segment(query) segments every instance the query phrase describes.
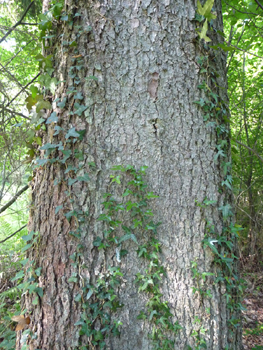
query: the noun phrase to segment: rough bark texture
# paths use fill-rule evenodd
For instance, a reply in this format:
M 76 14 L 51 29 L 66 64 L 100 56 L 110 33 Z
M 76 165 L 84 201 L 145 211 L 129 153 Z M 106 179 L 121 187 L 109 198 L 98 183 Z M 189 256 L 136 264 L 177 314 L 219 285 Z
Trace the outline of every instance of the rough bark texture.
M 71 186 L 75 201 L 74 207 L 89 213 L 82 224 L 82 243 L 85 247 L 82 276 L 94 280 L 105 266 L 120 266 L 124 274 L 123 282 L 117 293 L 124 306 L 115 317 L 123 322 L 120 337 L 108 339 L 107 349 L 118 350 L 151 350 L 152 346 L 148 334 L 151 329 L 148 321 L 137 320 L 138 313 L 146 307 L 147 295 L 138 291 L 134 283 L 135 275 L 144 268 L 142 260 L 137 257 L 137 245 L 129 240 L 122 246 L 129 251 L 119 264 L 114 251 L 105 252 L 94 249 L 93 242 L 97 236 L 102 237 L 103 225 L 96 220 L 102 212 L 103 193 L 113 191 L 119 199 L 119 192 L 110 182 L 111 166 L 120 165 L 148 166 L 147 178 L 148 188 L 160 197 L 152 202 L 156 221 L 163 222 L 159 229 L 159 238 L 162 243 L 162 261 L 168 271 L 162 289 L 164 300 L 168 300 L 174 317 L 183 328 L 176 339 L 175 349 L 182 350 L 193 344 L 192 330 L 199 331 L 201 326 L 194 321 L 197 316 L 206 330 L 205 337 L 208 350 L 241 349 L 240 335 L 230 336 L 227 323 L 228 315 L 223 286 L 213 285 L 209 280 L 212 298 L 203 300 L 191 289 L 195 285 L 191 270 L 191 261 L 197 260 L 199 271 L 215 271 L 211 251 L 203 249 L 202 241 L 205 234 L 206 219 L 196 200 L 201 203 L 206 198 L 217 201 L 217 206 L 223 205 L 224 195 L 217 190 L 222 180 L 220 166 L 214 162 L 216 143 L 216 132 L 203 121 L 203 111 L 194 103 L 202 94 L 197 87 L 204 80 L 196 58 L 203 55 L 203 45 L 196 42 L 195 0 L 122 0 L 78 1 L 66 0 L 67 13 L 80 13 L 82 17 L 75 17 L 71 28 L 67 23 L 57 25 L 57 41 L 50 49 L 55 58 L 55 74 L 59 80 L 66 80 L 58 89 L 55 97 L 63 98 L 68 87 L 73 85 L 83 93 L 85 104 L 88 108 L 82 117 L 69 116 L 74 95 L 69 95 L 65 109 L 60 110 L 53 104 L 59 116 L 59 126 L 66 128 L 87 129 L 83 140 L 73 147 L 83 150 L 85 157 L 83 163 L 90 176 L 90 183 L 77 182 Z M 36 171 L 33 187 L 33 206 L 28 229 L 40 232 L 40 239 L 36 248 L 30 253 L 37 265 L 42 267 L 40 283 L 45 293 L 38 306 L 31 305 L 31 296 L 26 297 L 25 305 L 32 314 L 30 327 L 39 337 L 31 343 L 30 349 L 78 349 L 78 328 L 73 324 L 79 320 L 80 305 L 73 300 L 79 290 L 77 284 L 66 282 L 75 270 L 69 257 L 75 251 L 78 241 L 68 234 L 75 224 L 73 219 L 70 225 L 61 211 L 55 215 L 55 208 L 63 203 L 68 212 L 73 207 L 65 193 L 69 189 L 66 183 L 65 167 L 56 163 L 46 165 Z M 79 53 L 83 56 L 85 64 L 79 75 L 81 82 L 77 86 L 69 75 L 74 49 L 63 52 L 62 40 L 77 40 Z M 218 84 L 225 87 L 225 57 L 219 54 L 213 64 L 219 73 Z M 223 219 L 215 206 L 205 213 L 220 231 Z M 217 18 L 214 23 L 215 28 L 222 30 L 220 1 L 216 0 Z M 59 141 L 63 136 L 52 136 L 52 125 L 50 125 L 44 142 Z M 83 34 L 77 39 L 77 24 L 86 28 Z M 95 162 L 96 169 L 89 166 L 88 162 Z M 89 76 L 95 76 L 99 80 L 85 79 Z M 18 340 L 16 349 L 21 349 Z M 205 312 L 210 308 L 210 315 Z

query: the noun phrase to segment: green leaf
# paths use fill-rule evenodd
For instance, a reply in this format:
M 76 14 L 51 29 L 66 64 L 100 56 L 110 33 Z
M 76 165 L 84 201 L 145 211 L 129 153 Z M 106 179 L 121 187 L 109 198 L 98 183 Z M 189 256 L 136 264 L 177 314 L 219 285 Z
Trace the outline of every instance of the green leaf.
M 211 40 L 210 38 L 206 36 L 206 34 L 208 29 L 208 25 L 207 18 L 205 22 L 203 25 L 201 32 L 198 32 L 198 34 L 200 38 L 200 39 L 204 39 L 206 42 L 210 42 Z
M 77 302 L 80 302 L 81 300 L 81 294 L 77 294 L 77 296 L 73 299 Z
M 90 180 L 90 179 L 87 173 L 86 172 L 83 176 L 79 176 L 76 178 L 80 181 L 89 182 Z
M 58 135 L 60 131 L 63 131 L 64 129 L 57 125 L 54 127 L 54 131 L 55 129 L 56 131 L 54 134 L 54 136 Z
M 77 131 L 76 133 L 75 127 L 74 127 L 70 129 L 67 133 L 65 137 L 66 137 L 67 140 L 69 137 L 74 137 L 79 138 L 80 135 Z
M 78 114 L 76 115 L 81 116 L 82 114 L 88 107 L 84 105 L 81 105 L 76 102 L 74 105 L 74 114 Z
M 79 180 L 75 179 L 69 178 L 68 181 L 68 185 L 70 186 L 74 184 L 74 183 L 78 181 Z
M 211 12 L 214 2 L 214 0 L 207 0 L 204 5 L 205 6 L 202 6 L 199 0 L 197 2 L 197 12 L 201 15 L 203 16 L 209 21 L 216 18 L 216 15 L 212 14 Z
M 42 274 L 41 273 L 42 267 L 40 267 L 36 269 L 35 272 L 38 277 Z
M 38 303 L 38 297 L 36 296 L 32 302 L 33 305 L 37 305 Z
M 64 163 L 65 163 L 68 158 L 70 158 L 70 157 L 72 153 L 72 151 L 70 150 L 64 150 L 60 151 L 64 154 L 64 157 L 61 162 Z
M 43 289 L 40 287 L 36 287 L 38 288 L 35 288 L 34 292 L 36 292 L 42 299 L 43 295 Z
M 58 118 L 56 112 L 51 113 L 51 116 L 47 119 L 46 124 L 51 124 L 52 122 L 56 123 L 58 120 Z
M 19 271 L 18 273 L 16 273 L 15 277 L 11 279 L 12 282 L 16 280 L 24 277 L 24 275 L 25 275 L 23 270 Z
M 33 99 L 37 96 L 38 92 L 38 88 L 36 86 L 32 85 L 30 86 L 30 90 L 32 93 L 32 97 Z
M 153 316 L 157 314 L 157 311 L 155 310 L 153 310 L 150 315 L 149 320 L 151 321 L 153 317 Z
M 31 111 L 32 107 L 36 105 L 38 101 L 43 100 L 43 95 L 36 95 L 33 99 L 33 96 L 29 96 L 25 99 L 26 103 L 26 106 L 29 112 Z
M 57 214 L 60 210 L 61 209 L 63 208 L 63 205 L 60 205 L 56 207 L 55 210 L 55 214 Z
M 34 235 L 34 231 L 31 231 L 28 235 L 22 236 L 22 239 L 27 242 L 31 240 L 32 239 Z
M 75 96 L 74 94 L 74 99 L 77 99 L 82 100 L 83 98 L 83 96 L 81 92 L 78 92 Z
M 101 242 L 102 244 L 102 239 L 99 237 L 95 237 L 97 238 L 93 241 L 93 245 L 96 246 L 100 246 Z
M 57 106 L 62 109 L 65 107 L 66 103 L 66 98 L 63 98 L 63 100 L 61 102 L 57 103 Z
M 219 209 L 222 213 L 224 219 L 226 219 L 228 217 L 233 215 L 232 208 L 230 204 L 226 204 L 226 205 L 219 207 Z
M 87 300 L 91 299 L 89 298 L 93 295 L 93 291 L 91 288 L 87 294 L 86 299 Z
M 22 248 L 21 251 L 24 252 L 33 246 L 31 245 L 33 244 L 28 244 Z
M 52 104 L 51 106 L 50 102 L 42 100 L 41 100 L 37 102 L 36 107 L 36 111 L 37 113 L 41 111 L 41 109 L 50 109 L 52 108 Z

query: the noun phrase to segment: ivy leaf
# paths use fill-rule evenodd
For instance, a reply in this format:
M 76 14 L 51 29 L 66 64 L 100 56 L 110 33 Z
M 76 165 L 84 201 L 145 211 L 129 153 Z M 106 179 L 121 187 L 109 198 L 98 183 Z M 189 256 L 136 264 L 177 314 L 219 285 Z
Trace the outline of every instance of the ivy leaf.
M 17 273 L 16 273 L 15 277 L 11 279 L 12 282 L 23 277 L 24 277 L 24 271 L 22 270 L 20 271 Z
M 42 150 L 46 150 L 53 149 L 57 148 L 57 144 L 52 144 L 48 143 L 46 144 L 39 149 Z
M 72 152 L 71 150 L 62 150 L 62 152 L 64 155 L 64 157 L 61 162 L 64 163 L 65 163 L 67 159 L 71 156 Z
M 82 100 L 83 98 L 83 96 L 81 92 L 78 92 L 75 96 L 74 94 L 74 99 L 77 99 Z
M 84 105 L 81 105 L 76 102 L 74 105 L 75 111 L 74 109 L 74 114 L 77 114 L 78 116 L 82 116 L 81 115 L 88 107 Z
M 38 288 L 35 288 L 34 292 L 35 292 L 41 297 L 43 297 L 43 289 L 40 287 L 36 287 Z
M 31 96 L 29 96 L 25 99 L 26 103 L 26 106 L 29 112 L 30 112 L 33 106 L 37 104 L 38 101 L 43 100 L 43 95 L 36 95 L 35 97 Z
M 79 176 L 76 178 L 80 181 L 88 182 L 90 179 L 87 173 L 86 172 L 83 176 Z
M 55 210 L 55 214 L 57 214 L 60 210 L 61 209 L 63 208 L 63 205 L 60 205 L 56 207 Z
M 93 241 L 93 245 L 98 247 L 99 246 L 101 245 L 102 241 L 102 239 L 101 238 L 97 236 L 95 240 Z
M 70 186 L 74 184 L 77 180 L 78 179 L 74 179 L 70 178 L 68 180 L 68 185 Z
M 42 267 L 40 267 L 36 269 L 35 272 L 38 277 L 42 274 L 41 273 Z
M 47 119 L 46 124 L 51 124 L 52 122 L 56 123 L 58 120 L 58 118 L 56 112 L 51 113 L 51 116 Z
M 30 86 L 30 90 L 32 93 L 32 97 L 33 99 L 37 96 L 38 92 L 38 88 L 36 86 L 32 85 Z
M 74 137 L 79 138 L 80 134 L 77 132 L 76 131 L 74 127 L 70 129 L 67 133 L 65 137 L 66 137 L 67 140 L 69 137 Z
M 36 162 L 37 165 L 42 166 L 46 164 L 49 160 L 47 159 L 37 159 Z
M 34 231 L 31 231 L 28 235 L 22 236 L 22 239 L 25 241 L 29 241 L 33 238 L 34 234 Z
M 54 136 L 60 134 L 58 133 L 64 129 L 59 126 L 57 124 L 54 128 L 54 130 L 56 130 L 56 132 L 54 134 Z
M 63 108 L 65 107 L 66 101 L 66 97 L 65 99 L 64 97 L 62 101 L 57 103 L 57 106 L 62 109 Z
M 227 204 L 224 206 L 219 207 L 219 209 L 222 213 L 224 221 L 225 220 L 230 216 L 234 215 L 233 214 L 232 209 L 231 211 L 232 207 L 229 205 L 231 204 Z
M 216 15 L 212 14 L 211 12 L 214 2 L 214 0 L 207 0 L 203 7 L 199 0 L 197 2 L 197 12 L 201 15 L 203 16 L 209 21 L 216 18 Z
M 36 111 L 37 113 L 41 111 L 41 109 L 51 109 L 52 107 L 50 103 L 50 102 L 42 100 L 41 99 L 38 103 L 37 101 L 36 107 Z
M 206 34 L 208 29 L 208 25 L 207 18 L 205 22 L 203 25 L 201 32 L 198 32 L 198 34 L 200 38 L 200 39 L 204 39 L 206 42 L 210 42 L 211 40 L 210 38 L 206 36 Z

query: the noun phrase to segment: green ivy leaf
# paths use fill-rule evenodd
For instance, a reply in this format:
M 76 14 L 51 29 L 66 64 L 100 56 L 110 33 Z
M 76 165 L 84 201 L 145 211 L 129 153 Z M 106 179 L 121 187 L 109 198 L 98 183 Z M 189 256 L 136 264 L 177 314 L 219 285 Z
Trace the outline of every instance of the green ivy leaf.
M 66 103 L 66 98 L 62 98 L 64 99 L 62 101 L 57 103 L 57 106 L 62 109 L 65 107 Z
M 210 38 L 206 36 L 206 34 L 208 29 L 208 25 L 207 18 L 205 22 L 203 25 L 201 32 L 198 32 L 198 34 L 200 38 L 200 39 L 204 39 L 206 42 L 210 42 L 211 40 Z
M 76 115 L 81 116 L 82 114 L 88 107 L 84 105 L 81 105 L 76 102 L 74 105 L 74 114 L 78 114 Z
M 224 219 L 227 219 L 228 217 L 233 215 L 232 208 L 230 204 L 227 204 L 224 206 L 219 207 L 219 209 L 222 213 Z
M 203 7 L 199 0 L 197 2 L 197 12 L 201 15 L 203 16 L 209 21 L 216 18 L 216 15 L 212 14 L 211 12 L 214 2 L 214 0 L 207 0 Z
M 75 179 L 69 178 L 68 181 L 68 185 L 70 186 L 74 184 L 74 183 L 78 181 L 79 180 Z
M 38 277 L 39 277 L 41 273 L 42 267 L 40 267 L 36 269 L 35 272 Z
M 33 246 L 31 245 L 33 244 L 28 244 L 22 248 L 21 251 L 24 252 Z
M 83 176 L 79 176 L 76 178 L 80 181 L 89 182 L 90 180 L 90 179 L 87 173 L 86 172 Z
M 77 99 L 82 100 L 83 98 L 83 96 L 81 92 L 78 92 L 78 93 L 74 95 L 74 99 Z
M 37 102 L 36 107 L 36 111 L 37 113 L 41 111 L 41 109 L 51 109 L 52 107 L 50 103 L 50 102 L 42 100 L 41 100 Z
M 52 122 L 56 123 L 58 120 L 58 118 L 56 112 L 52 112 L 49 118 L 47 119 L 46 124 L 51 124 Z
M 24 275 L 25 275 L 23 270 L 19 271 L 18 273 L 16 273 L 15 277 L 11 279 L 12 282 L 16 280 L 24 277 Z
M 55 214 L 57 214 L 60 210 L 61 209 L 63 208 L 63 205 L 60 205 L 56 207 L 55 210 Z
M 38 288 L 35 288 L 34 292 L 36 292 L 42 299 L 43 295 L 43 289 L 40 287 L 36 287 Z
M 70 137 L 74 137 L 79 138 L 80 135 L 77 131 L 76 133 L 75 127 L 74 127 L 70 129 L 67 133 L 65 137 L 67 139 Z

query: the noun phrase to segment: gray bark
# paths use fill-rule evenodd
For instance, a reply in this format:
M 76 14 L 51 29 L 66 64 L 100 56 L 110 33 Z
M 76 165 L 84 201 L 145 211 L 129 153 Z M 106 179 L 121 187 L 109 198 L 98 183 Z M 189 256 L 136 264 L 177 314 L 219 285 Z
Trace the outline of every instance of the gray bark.
M 66 110 L 56 109 L 60 119 L 59 125 L 64 128 L 87 129 L 83 142 L 75 146 L 84 152 L 84 166 L 90 177 L 89 184 L 77 182 L 71 187 L 75 200 L 74 207 L 89 213 L 81 227 L 81 243 L 85 246 L 82 276 L 95 280 L 105 266 L 119 266 L 125 275 L 118 291 L 119 297 L 124 306 L 115 317 L 123 322 L 120 337 L 108 339 L 107 349 L 120 350 L 150 350 L 153 346 L 147 334 L 152 330 L 148 321 L 137 320 L 138 313 L 144 309 L 148 298 L 146 293 L 139 293 L 134 283 L 135 275 L 145 268 L 143 261 L 137 257 L 135 242 L 128 241 L 122 246 L 130 252 L 118 263 L 114 250 L 103 252 L 94 248 L 93 241 L 98 236 L 102 237 L 104 226 L 96 220 L 102 212 L 103 193 L 113 192 L 116 198 L 120 199 L 120 190 L 110 182 L 111 167 L 117 165 L 148 166 L 147 179 L 148 189 L 160 197 L 152 202 L 155 220 L 163 222 L 158 232 L 162 247 L 161 259 L 167 271 L 162 287 L 163 299 L 168 301 L 175 319 L 183 328 L 176 339 L 175 349 L 183 350 L 193 345 L 192 332 L 202 326 L 207 330 L 204 336 L 209 350 L 241 349 L 240 332 L 230 336 L 227 323 L 229 316 L 224 295 L 225 287 L 207 280 L 213 298 L 203 300 L 197 293 L 193 294 L 192 287 L 196 287 L 191 270 L 191 261 L 197 261 L 199 271 L 215 271 L 212 252 L 203 248 L 202 241 L 205 235 L 206 217 L 215 223 L 217 230 L 222 230 L 222 219 L 217 207 L 212 207 L 204 214 L 201 208 L 196 205 L 196 200 L 201 203 L 206 198 L 217 201 L 217 206 L 222 205 L 226 195 L 218 191 L 222 178 L 220 167 L 214 160 L 216 152 L 216 132 L 203 121 L 203 112 L 194 102 L 202 96 L 198 86 L 204 79 L 196 58 L 204 55 L 203 44 L 196 41 L 195 0 L 78 1 L 67 0 L 68 13 L 80 13 L 81 17 L 75 17 L 73 26 L 57 25 L 58 40 L 50 49 L 55 58 L 55 73 L 59 80 L 66 80 L 56 91 L 55 97 L 63 98 L 68 87 L 75 84 L 68 74 L 72 63 L 73 49 L 63 53 L 62 40 L 77 40 L 79 53 L 84 57 L 84 67 L 78 74 L 82 82 L 74 87 L 82 92 L 87 109 L 82 117 L 69 116 L 73 96 L 69 96 Z M 42 267 L 40 282 L 45 294 L 37 307 L 30 304 L 31 296 L 26 296 L 25 306 L 32 314 L 30 327 L 37 332 L 38 338 L 31 342 L 31 349 L 78 349 L 79 336 L 75 324 L 79 319 L 80 305 L 73 301 L 80 288 L 67 280 L 75 270 L 69 257 L 76 249 L 78 242 L 68 234 L 74 225 L 74 220 L 69 224 L 61 211 L 55 216 L 55 208 L 62 204 L 72 211 L 72 206 L 65 193 L 68 188 L 63 166 L 55 163 L 46 165 L 36 171 L 33 189 L 33 207 L 28 229 L 41 232 L 37 249 L 30 253 L 37 265 Z M 219 73 L 217 84 L 226 88 L 225 57 L 219 53 L 214 64 Z M 216 0 L 217 17 L 214 26 L 222 31 L 220 0 Z M 49 126 L 44 142 L 59 141 L 63 136 L 51 136 L 53 126 Z M 86 29 L 78 39 L 76 25 L 81 25 Z M 96 164 L 96 170 L 89 166 L 90 161 Z M 84 79 L 93 75 L 99 80 Z M 201 321 L 201 325 L 194 322 L 197 316 Z M 53 185 L 57 178 L 60 185 Z M 223 89 L 220 94 L 226 97 Z M 213 40 L 222 40 L 215 36 Z

